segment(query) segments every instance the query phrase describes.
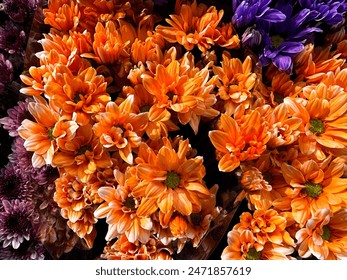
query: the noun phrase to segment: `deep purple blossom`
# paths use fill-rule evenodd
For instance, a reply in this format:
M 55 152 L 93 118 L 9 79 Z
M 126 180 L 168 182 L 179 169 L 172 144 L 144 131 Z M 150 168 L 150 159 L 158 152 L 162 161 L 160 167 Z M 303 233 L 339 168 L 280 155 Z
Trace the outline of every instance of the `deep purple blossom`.
M 18 170 L 21 170 L 22 174 L 24 173 L 28 173 L 33 172 L 34 167 L 32 165 L 32 158 L 33 152 L 27 151 L 24 145 L 25 140 L 24 139 L 20 137 L 16 137 L 13 141 L 11 149 L 12 149 L 12 153 L 8 156 L 10 162 L 15 165 Z
M 345 0 L 298 0 L 299 5 L 303 8 L 309 9 L 311 13 L 308 19 L 312 19 L 318 22 L 323 22 L 330 26 L 338 25 L 344 21 L 344 17 L 347 11 L 347 4 Z
M 2 28 L 1 26 L 0 29 L 0 49 L 4 50 L 10 54 L 16 54 L 25 55 L 26 37 L 25 31 L 22 28 L 21 26 L 17 25 L 10 21 L 7 21 Z
M 270 34 L 269 33 L 264 36 L 265 45 L 264 50 L 259 57 L 262 66 L 268 66 L 271 62 L 280 70 L 288 73 L 292 72 L 293 65 L 292 58 L 304 49 L 304 45 L 314 32 L 322 32 L 322 30 L 316 27 L 309 27 L 308 24 L 311 13 L 310 9 L 303 9 L 296 13 L 294 12 L 294 8 L 291 1 L 285 1 L 281 0 L 276 3 L 275 8 L 276 8 L 284 13 L 286 17 L 285 21 L 271 25 Z
M 34 216 L 34 212 L 29 202 L 16 199 L 11 201 L 6 200 L 2 200 L 3 210 L 0 214 L 0 239 L 3 243 L 3 247 L 12 246 L 14 249 L 18 249 L 20 245 L 25 240 L 29 241 L 34 234 L 32 223 L 35 219 Z
M 6 59 L 4 55 L 0 53 L 0 93 L 2 92 L 6 84 L 12 82 L 13 78 L 13 67 L 11 61 Z
M 0 250 L 0 260 L 43 260 L 45 257 L 45 253 L 46 251 L 42 243 L 36 240 L 32 240 L 28 241 L 24 240 L 20 245 L 19 248 L 15 249 L 11 246 L 9 246 Z M 2 246 L 1 243 L 0 246 Z
M 29 199 L 31 195 L 31 191 L 28 185 L 25 176 L 23 179 L 22 173 L 15 164 L 11 163 L 4 168 L 0 169 L 0 201 L 2 200 L 25 199 Z
M 258 27 L 263 28 L 263 26 L 269 23 L 274 23 L 281 22 L 285 20 L 285 15 L 280 11 L 276 9 L 270 8 L 269 5 L 272 0 L 232 0 L 232 9 L 234 12 L 232 19 L 233 24 L 240 30 L 244 29 L 252 25 L 256 24 Z
M 2 4 L 2 8 L 5 13 L 6 13 L 11 20 L 17 22 L 21 23 L 28 19 L 29 15 L 34 12 L 38 4 L 38 0 L 4 0 Z

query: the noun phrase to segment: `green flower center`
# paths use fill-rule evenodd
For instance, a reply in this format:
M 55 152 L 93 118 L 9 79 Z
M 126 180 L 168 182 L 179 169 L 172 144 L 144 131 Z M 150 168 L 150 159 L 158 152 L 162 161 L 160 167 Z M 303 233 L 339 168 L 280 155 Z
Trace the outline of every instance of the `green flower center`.
M 311 131 L 317 135 L 318 135 L 324 132 L 324 124 L 321 120 L 317 119 L 311 119 L 310 122 L 310 131 Z
M 151 107 L 150 105 L 143 105 L 140 109 L 141 113 L 145 112 L 149 112 L 149 111 Z
M 280 46 L 284 41 L 284 40 L 281 36 L 277 35 L 275 35 L 271 37 L 271 46 L 274 48 L 276 48 Z
M 323 227 L 323 231 L 322 236 L 321 234 L 323 240 L 329 241 L 331 236 L 331 232 L 329 228 L 330 227 L 324 226 Z
M 136 210 L 136 203 L 134 198 L 132 197 L 130 197 L 128 196 L 123 203 L 123 207 L 124 206 L 132 210 Z
M 175 172 L 169 172 L 167 175 L 167 177 L 164 182 L 164 184 L 168 187 L 173 189 L 179 186 L 180 179 L 179 175 Z
M 79 101 L 81 101 L 82 100 L 80 96 L 81 93 L 79 92 L 77 92 L 74 94 L 73 101 L 76 105 Z
M 48 137 L 50 140 L 54 140 L 55 138 L 53 134 L 53 132 L 54 128 L 49 128 L 48 131 Z
M 261 252 L 255 251 L 257 250 L 253 247 L 249 249 L 248 252 L 246 256 L 246 260 L 259 260 L 261 256 Z
M 89 145 L 86 145 L 82 146 L 78 149 L 77 154 L 77 155 L 81 155 L 85 154 L 86 151 L 91 151 L 93 150 L 91 146 Z
M 309 196 L 313 198 L 315 198 L 317 197 L 323 192 L 321 184 L 317 183 L 308 182 L 306 183 L 305 184 L 306 188 L 303 191 Z

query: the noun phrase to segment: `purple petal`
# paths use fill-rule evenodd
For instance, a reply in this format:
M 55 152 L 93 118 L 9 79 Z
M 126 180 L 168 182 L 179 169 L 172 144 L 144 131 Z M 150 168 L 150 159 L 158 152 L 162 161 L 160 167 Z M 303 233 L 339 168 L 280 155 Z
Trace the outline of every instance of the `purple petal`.
M 274 65 L 279 69 L 283 71 L 291 71 L 292 64 L 292 60 L 290 56 L 284 56 L 278 55 L 273 61 Z
M 286 18 L 286 17 L 283 13 L 278 10 L 274 9 L 266 9 L 262 14 L 257 16 L 257 18 L 261 18 L 263 20 L 270 22 L 281 22 L 285 20 Z

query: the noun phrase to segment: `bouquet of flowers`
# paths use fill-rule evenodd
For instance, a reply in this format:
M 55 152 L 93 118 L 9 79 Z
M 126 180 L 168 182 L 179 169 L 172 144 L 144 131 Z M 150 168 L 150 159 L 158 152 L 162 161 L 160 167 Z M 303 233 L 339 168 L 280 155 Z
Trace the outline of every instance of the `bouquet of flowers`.
M 347 5 L 346 0 L 260 0 L 207 1 L 187 0 L 52 0 L 40 2 L 33 0 L 5 0 L 0 11 L 7 16 L 0 29 L 0 77 L 2 134 L 6 135 L 0 147 L 5 155 L 0 178 L 0 259 L 9 259 L 204 259 L 216 257 L 223 259 L 345 259 L 347 255 L 347 45 L 346 25 Z M 33 20 L 32 28 L 24 22 Z

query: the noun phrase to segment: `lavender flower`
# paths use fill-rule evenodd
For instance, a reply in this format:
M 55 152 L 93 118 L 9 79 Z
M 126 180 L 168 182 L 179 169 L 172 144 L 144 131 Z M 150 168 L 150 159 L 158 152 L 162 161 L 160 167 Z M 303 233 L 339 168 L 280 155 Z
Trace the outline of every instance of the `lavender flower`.
M 11 246 L 9 246 L 0 250 L 0 260 L 43 260 L 45 257 L 45 249 L 42 243 L 38 242 L 40 241 L 32 240 L 28 241 L 24 240 L 20 245 L 19 248 L 15 249 Z
M 318 22 L 323 22 L 330 26 L 338 25 L 344 22 L 344 17 L 347 11 L 347 4 L 345 0 L 299 0 L 298 2 L 301 7 L 309 9 L 311 12 L 310 19 L 313 19 Z
M 8 116 L 0 119 L 0 124 L 2 124 L 4 129 L 8 130 L 9 131 L 9 135 L 13 137 L 17 137 L 18 135 L 17 129 L 21 124 L 24 119 L 33 119 L 32 115 L 30 114 L 28 109 L 28 105 L 31 100 L 31 99 L 27 98 L 24 102 L 20 101 L 19 100 L 18 105 L 8 110 L 7 111 Z
M 2 6 L 3 11 L 7 14 L 12 21 L 21 23 L 25 21 L 29 16 L 32 12 L 33 13 L 36 8 L 38 4 L 38 0 L 4 0 L 2 4 L 3 8 Z
M 24 145 L 25 140 L 24 139 L 20 137 L 16 137 L 13 142 L 12 145 L 11 150 L 12 148 L 12 152 L 8 157 L 10 162 L 16 166 L 18 170 L 21 170 L 22 174 L 24 173 L 28 173 L 32 172 L 34 168 L 32 165 L 32 158 L 33 152 L 27 151 Z
M 0 213 L 0 239 L 3 243 L 4 248 L 11 245 L 14 249 L 18 249 L 20 245 L 25 240 L 29 241 L 31 236 L 33 236 L 34 233 L 32 225 L 32 221 L 34 220 L 34 213 L 29 202 L 21 201 L 17 199 L 12 201 L 4 200 L 2 201 L 3 207 L 3 212 Z
M 234 11 L 234 15 L 232 19 L 233 24 L 240 30 L 255 24 L 261 28 L 262 28 L 269 23 L 275 23 L 284 21 L 286 17 L 281 11 L 268 7 L 272 0 L 232 0 L 232 10 Z
M 5 85 L 13 81 L 13 67 L 11 61 L 7 60 L 4 55 L 0 53 L 0 94 L 4 89 Z
M 0 49 L 4 50 L 10 54 L 14 54 L 16 53 L 21 55 L 24 56 L 25 52 L 26 39 L 26 35 L 24 31 L 19 25 L 15 25 L 12 21 L 7 21 L 2 28 L 1 26 L 0 29 Z

